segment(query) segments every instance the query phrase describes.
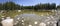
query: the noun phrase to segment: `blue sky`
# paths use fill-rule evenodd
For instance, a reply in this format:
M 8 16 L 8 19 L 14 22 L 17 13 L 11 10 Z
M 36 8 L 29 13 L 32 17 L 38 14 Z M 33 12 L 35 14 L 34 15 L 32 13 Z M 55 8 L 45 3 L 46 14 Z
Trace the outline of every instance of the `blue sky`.
M 60 0 L 0 0 L 0 3 L 7 2 L 7 1 L 11 1 L 15 2 L 15 3 L 20 5 L 27 6 L 35 5 L 39 3 L 56 3 L 58 6 L 60 4 Z

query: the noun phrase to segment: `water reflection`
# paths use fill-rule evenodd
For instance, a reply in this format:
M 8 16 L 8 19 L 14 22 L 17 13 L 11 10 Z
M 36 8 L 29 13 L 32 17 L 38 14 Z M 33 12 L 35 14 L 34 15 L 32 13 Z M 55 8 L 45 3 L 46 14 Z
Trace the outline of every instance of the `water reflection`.
M 58 15 L 50 15 L 46 16 L 42 15 L 41 16 L 34 14 L 22 14 L 18 16 L 17 15 L 14 19 L 14 22 L 18 21 L 17 25 L 18 23 L 19 25 L 20 26 L 56 26 L 56 24 L 59 18 Z

